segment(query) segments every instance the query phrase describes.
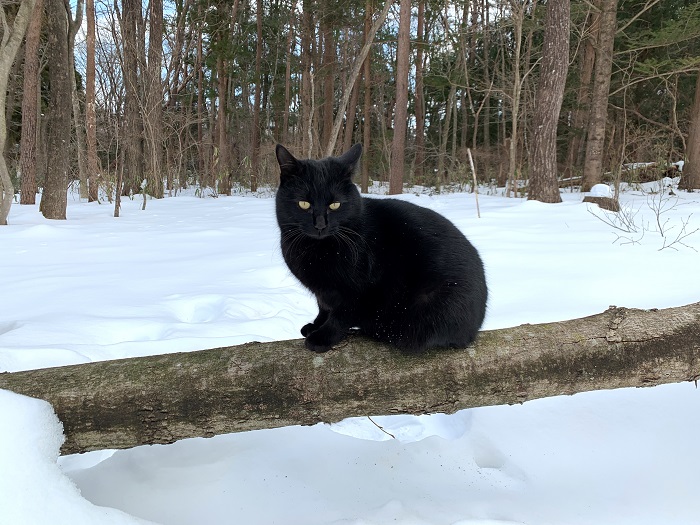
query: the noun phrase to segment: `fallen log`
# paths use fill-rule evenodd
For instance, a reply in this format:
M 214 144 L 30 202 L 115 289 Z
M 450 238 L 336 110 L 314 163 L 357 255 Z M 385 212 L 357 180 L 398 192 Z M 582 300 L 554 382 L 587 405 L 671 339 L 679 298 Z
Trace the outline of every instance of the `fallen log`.
M 464 408 L 519 403 L 534 399 L 602 389 L 652 386 L 670 382 L 697 381 L 700 376 L 700 302 L 688 306 L 658 310 L 641 310 L 613 307 L 600 314 L 575 320 L 486 331 L 468 349 L 432 351 L 422 355 L 406 355 L 392 348 L 355 335 L 326 354 L 314 354 L 305 350 L 302 340 L 250 343 L 239 346 L 0 374 L 0 388 L 49 401 L 65 427 L 63 454 L 110 448 L 123 448 L 250 430 L 338 421 L 348 417 L 367 415 L 451 413 Z

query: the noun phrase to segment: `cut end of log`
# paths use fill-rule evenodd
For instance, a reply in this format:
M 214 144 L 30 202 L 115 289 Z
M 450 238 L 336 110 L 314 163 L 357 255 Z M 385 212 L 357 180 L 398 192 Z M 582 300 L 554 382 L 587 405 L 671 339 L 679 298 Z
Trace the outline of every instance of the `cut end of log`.
M 620 212 L 620 207 L 619 203 L 616 199 L 609 197 L 591 196 L 587 196 L 583 198 L 583 202 L 597 204 L 601 208 L 609 211 L 616 212 Z

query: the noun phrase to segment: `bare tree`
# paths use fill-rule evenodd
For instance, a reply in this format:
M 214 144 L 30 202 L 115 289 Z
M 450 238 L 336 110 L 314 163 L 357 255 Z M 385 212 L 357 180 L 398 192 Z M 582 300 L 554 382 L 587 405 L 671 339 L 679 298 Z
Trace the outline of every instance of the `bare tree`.
M 43 17 L 43 0 L 37 0 L 26 33 L 22 107 L 22 130 L 20 152 L 21 193 L 20 198 L 20 204 L 35 204 L 37 189 L 36 177 L 37 169 L 37 148 L 40 95 L 39 85 L 40 81 L 40 49 L 41 29 Z
M 75 74 L 70 74 L 73 126 L 75 133 L 76 152 L 78 164 L 78 174 L 80 182 L 80 194 L 81 198 L 88 198 L 87 169 L 86 163 L 85 120 L 83 119 L 77 87 L 77 83 Z M 67 8 L 69 24 L 68 31 L 68 50 L 70 66 L 70 71 L 75 71 L 75 38 L 82 24 L 85 4 L 85 0 L 77 0 L 76 13 L 74 19 L 71 10 Z
M 251 169 L 251 191 L 255 192 L 258 188 L 258 182 L 260 159 L 260 145 L 261 141 L 260 132 L 260 110 L 262 85 L 261 76 L 261 67 L 263 40 L 262 30 L 263 8 L 263 4 L 262 0 L 257 0 L 256 17 L 256 31 L 257 35 L 256 44 L 255 73 L 256 84 L 255 89 L 252 131 L 253 147 Z
M 410 0 L 400 0 L 400 6 L 396 68 L 396 101 L 394 117 L 394 133 L 391 148 L 389 194 L 402 194 L 405 160 L 405 149 L 407 125 L 408 89 L 410 42 L 410 26 L 411 4 Z
M 98 187 L 99 161 L 97 151 L 96 122 L 96 115 L 95 76 L 96 72 L 95 53 L 95 7 L 94 0 L 87 0 L 86 5 L 87 30 L 86 39 L 86 82 L 85 89 L 86 103 L 85 107 L 86 127 L 87 180 L 88 186 L 88 202 L 98 201 Z
M 7 86 L 12 66 L 25 33 L 35 4 L 35 0 L 22 0 L 11 25 L 7 19 L 6 5 L 1 6 L 0 13 L 0 24 L 2 24 L 2 37 L 0 41 L 0 225 L 6 225 L 14 196 L 14 190 L 4 155 L 7 138 L 6 115 Z
M 561 202 L 558 184 L 556 147 L 557 127 L 564 94 L 569 58 L 569 38 L 570 0 L 548 0 L 544 38 L 544 46 L 533 119 L 532 154 L 529 166 L 530 170 L 528 199 L 551 203 Z

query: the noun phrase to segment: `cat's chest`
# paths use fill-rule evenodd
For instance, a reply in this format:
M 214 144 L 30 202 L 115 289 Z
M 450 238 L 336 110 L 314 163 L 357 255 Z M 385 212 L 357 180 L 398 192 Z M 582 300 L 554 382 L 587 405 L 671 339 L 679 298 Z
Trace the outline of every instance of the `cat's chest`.
M 338 287 L 354 286 L 361 277 L 369 271 L 369 258 L 367 253 L 355 247 L 351 249 L 334 242 L 311 242 L 307 243 L 300 243 L 285 252 L 283 247 L 286 261 L 291 271 L 303 283 L 312 289 L 331 286 Z

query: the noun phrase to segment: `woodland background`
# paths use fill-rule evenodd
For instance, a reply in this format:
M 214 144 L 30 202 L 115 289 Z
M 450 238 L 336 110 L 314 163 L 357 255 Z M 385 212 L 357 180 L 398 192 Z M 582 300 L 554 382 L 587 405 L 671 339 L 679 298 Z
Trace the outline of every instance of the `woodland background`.
M 216 1 L 184 0 L 76 0 L 3 1 L 0 58 L 0 184 L 3 196 L 0 223 L 6 223 L 12 201 L 34 204 L 38 190 L 42 192 L 41 211 L 48 218 L 65 219 L 67 193 L 77 179 L 82 198 L 117 200 L 124 195 L 159 198 L 195 184 L 202 197 L 276 184 L 275 142 L 282 142 L 300 157 L 338 154 L 357 141 L 365 145 L 360 183 L 365 192 L 370 180 L 389 181 L 390 193 L 399 193 L 405 183 L 433 186 L 471 181 L 470 152 L 480 181 L 506 187 L 506 193 L 558 203 L 560 185 L 581 186 L 584 191 L 602 180 L 645 179 L 676 168 L 670 163 L 685 159 L 681 188 L 700 189 L 700 3 L 692 0 L 396 0 L 381 4 L 374 0 L 222 0 Z M 628 168 L 635 162 L 654 162 L 646 171 Z

